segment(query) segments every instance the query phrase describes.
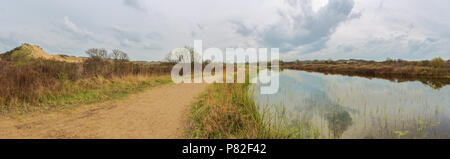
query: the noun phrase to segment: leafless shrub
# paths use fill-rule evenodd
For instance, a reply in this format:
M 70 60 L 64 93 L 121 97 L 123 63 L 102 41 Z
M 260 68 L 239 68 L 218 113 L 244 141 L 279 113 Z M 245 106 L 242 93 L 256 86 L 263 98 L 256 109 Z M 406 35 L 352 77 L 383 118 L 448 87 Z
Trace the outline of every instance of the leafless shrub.
M 128 55 L 124 52 L 118 49 L 114 49 L 111 54 L 112 55 L 110 55 L 113 60 L 118 61 L 129 61 L 129 59 Z
M 100 48 L 91 48 L 86 51 L 86 54 L 88 54 L 90 58 L 98 60 L 104 59 L 108 58 L 108 54 L 106 49 Z

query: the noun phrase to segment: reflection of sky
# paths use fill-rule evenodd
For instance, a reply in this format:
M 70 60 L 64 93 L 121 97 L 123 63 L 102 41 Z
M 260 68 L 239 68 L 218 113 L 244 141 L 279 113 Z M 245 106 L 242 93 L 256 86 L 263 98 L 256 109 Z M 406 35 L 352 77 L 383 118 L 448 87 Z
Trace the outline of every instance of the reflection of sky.
M 300 71 L 286 70 L 280 73 L 280 88 L 278 93 L 271 95 L 260 95 L 256 88 L 255 97 L 256 104 L 273 105 L 284 105 L 288 111 L 325 111 L 322 109 L 335 110 L 335 108 L 344 109 L 351 114 L 356 123 L 347 131 L 360 131 L 358 124 L 362 124 L 360 121 L 364 115 L 365 126 L 367 122 L 381 124 L 374 120 L 385 118 L 391 123 L 403 120 L 410 120 L 420 118 L 438 118 L 442 124 L 449 124 L 450 116 L 450 86 L 446 86 L 438 90 L 432 88 L 419 82 L 406 82 L 398 83 L 387 80 L 379 79 L 370 79 L 358 77 L 353 77 L 337 75 L 327 75 L 319 73 L 312 73 Z M 441 129 L 448 130 L 450 125 L 440 125 Z

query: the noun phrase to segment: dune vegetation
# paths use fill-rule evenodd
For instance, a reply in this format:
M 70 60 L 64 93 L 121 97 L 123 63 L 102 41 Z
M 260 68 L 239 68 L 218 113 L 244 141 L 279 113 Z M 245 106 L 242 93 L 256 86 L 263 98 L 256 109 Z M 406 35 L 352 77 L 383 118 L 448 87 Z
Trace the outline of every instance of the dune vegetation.
M 60 54 L 56 55 L 52 55 L 48 54 L 40 47 L 36 45 L 31 45 L 26 43 L 10 51 L 0 54 L 0 59 L 11 61 L 15 61 L 16 63 L 20 63 L 25 62 L 31 59 L 40 59 L 58 61 L 73 63 L 77 63 L 82 62 L 88 58 L 71 56 Z
M 92 103 L 125 96 L 127 94 L 136 92 L 148 87 L 167 83 L 171 82 L 169 74 L 172 66 L 164 63 L 158 64 L 152 64 L 132 62 L 128 60 L 127 54 L 119 50 L 113 50 L 110 54 L 104 49 L 90 49 L 85 52 L 90 56 L 87 58 L 79 58 L 73 57 L 68 61 L 56 57 L 62 56 L 49 55 L 42 51 L 36 52 L 36 46 L 25 44 L 13 50 L 0 55 L 0 84 L 0 113 L 13 112 L 45 111 L 80 104 Z
M 379 77 L 392 77 L 415 78 L 448 78 L 450 75 L 450 61 L 446 61 L 439 57 L 431 60 L 416 61 L 394 60 L 389 58 L 382 62 L 359 60 L 340 60 L 336 61 L 330 60 L 324 60 L 304 61 L 284 62 L 281 66 L 285 69 L 293 69 L 310 71 L 326 73 L 330 73 L 350 75 L 366 76 Z

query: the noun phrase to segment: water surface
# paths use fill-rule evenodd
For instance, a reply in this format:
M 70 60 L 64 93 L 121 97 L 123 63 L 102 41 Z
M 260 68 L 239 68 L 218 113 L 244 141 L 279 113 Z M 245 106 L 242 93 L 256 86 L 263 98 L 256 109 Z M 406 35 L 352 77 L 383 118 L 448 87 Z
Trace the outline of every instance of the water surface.
M 309 123 L 318 131 L 320 138 L 450 138 L 450 86 L 448 85 L 437 88 L 418 81 L 398 82 L 390 80 L 338 75 L 329 75 L 292 70 L 285 70 L 280 73 L 280 87 L 278 93 L 270 95 L 266 95 L 258 93 L 260 85 L 256 84 L 252 87 L 254 101 L 262 110 L 285 114 L 289 122 L 296 122 L 300 121 Z

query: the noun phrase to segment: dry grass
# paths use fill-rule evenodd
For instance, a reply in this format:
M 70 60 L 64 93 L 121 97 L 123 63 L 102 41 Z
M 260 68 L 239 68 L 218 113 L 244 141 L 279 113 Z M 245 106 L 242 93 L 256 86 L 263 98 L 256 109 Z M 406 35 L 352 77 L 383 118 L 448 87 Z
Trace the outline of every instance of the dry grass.
M 252 101 L 247 98 L 247 92 L 245 86 L 237 84 L 213 84 L 200 98 L 199 102 L 193 106 L 190 118 L 191 128 L 191 137 L 196 138 L 254 138 L 260 136 L 260 118 Z
M 115 62 L 108 60 L 96 60 L 88 59 L 81 63 L 71 63 L 52 60 L 38 59 L 29 59 L 20 61 L 0 60 L 0 98 L 0 112 L 25 112 L 42 109 L 46 110 L 60 105 L 88 103 L 105 100 L 128 93 L 132 93 L 142 88 L 160 83 L 166 83 L 171 79 L 167 76 L 161 77 L 154 76 L 169 75 L 171 66 L 163 65 L 154 66 L 156 65 L 139 64 L 132 62 Z

